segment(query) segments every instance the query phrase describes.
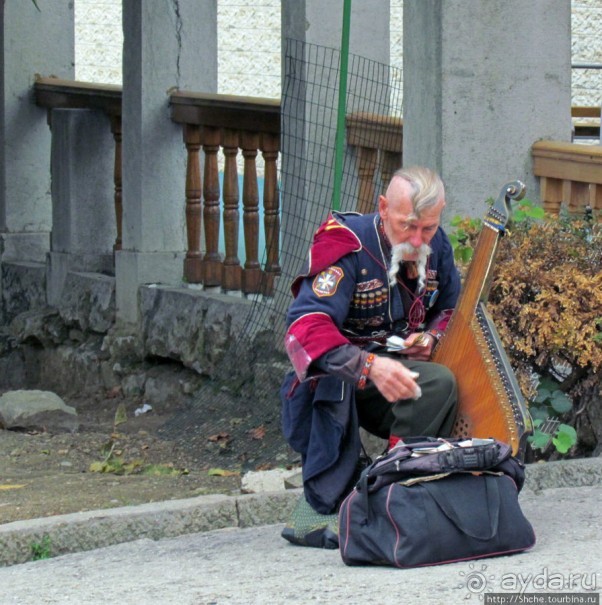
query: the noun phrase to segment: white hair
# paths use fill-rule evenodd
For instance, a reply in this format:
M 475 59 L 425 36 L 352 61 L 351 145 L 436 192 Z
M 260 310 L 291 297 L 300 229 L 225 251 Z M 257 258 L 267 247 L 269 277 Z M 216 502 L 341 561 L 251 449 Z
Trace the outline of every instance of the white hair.
M 391 265 L 388 273 L 390 289 L 396 282 L 396 277 L 403 259 L 404 255 L 418 253 L 418 257 L 416 261 L 416 266 L 418 273 L 418 289 L 420 290 L 424 287 L 426 280 L 426 265 L 428 256 L 431 252 L 431 247 L 423 243 L 418 249 L 407 242 L 403 242 L 392 247 L 391 256 Z

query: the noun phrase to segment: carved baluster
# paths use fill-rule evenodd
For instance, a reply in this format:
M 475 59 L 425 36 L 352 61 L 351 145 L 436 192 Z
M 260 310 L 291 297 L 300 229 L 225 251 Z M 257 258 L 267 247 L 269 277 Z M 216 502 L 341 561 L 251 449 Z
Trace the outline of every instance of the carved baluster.
M 122 139 L 121 116 L 111 116 L 110 120 L 111 126 L 111 130 L 115 142 L 114 165 L 114 199 L 116 226 L 116 239 L 112 250 L 116 251 L 122 249 L 122 219 L 123 215 L 122 194 Z
M 373 212 L 375 208 L 374 205 L 374 176 L 377 165 L 378 149 L 361 146 L 358 149 L 358 154 L 357 167 L 359 179 L 359 194 L 357 207 L 357 211 L 363 214 Z
M 241 144 L 244 161 L 243 192 L 243 220 L 246 260 L 244 265 L 243 278 L 243 293 L 256 293 L 260 292 L 261 271 L 258 259 L 258 242 L 259 220 L 258 205 L 259 201 L 256 165 L 255 161 L 259 144 L 259 134 L 250 132 L 243 132 L 241 136 Z
M 279 135 L 263 134 L 262 139 L 262 152 L 265 164 L 264 186 L 263 199 L 265 238 L 266 252 L 265 277 L 262 289 L 262 293 L 268 296 L 273 296 L 274 277 L 280 274 L 281 269 L 279 265 L 279 233 L 280 229 L 279 210 L 279 195 L 277 179 L 277 161 L 279 149 Z
M 218 128 L 204 127 L 202 140 L 205 157 L 203 196 L 204 200 L 203 215 L 203 220 L 205 231 L 206 252 L 202 262 L 203 266 L 203 282 L 205 287 L 212 287 L 221 285 L 221 259 L 218 248 L 219 244 L 220 214 L 220 191 L 217 156 L 220 142 L 220 132 Z
M 382 190 L 385 191 L 391 179 L 393 173 L 402 166 L 402 152 L 383 151 L 381 154 L 381 174 Z
M 198 125 L 186 124 L 184 128 L 184 140 L 187 152 L 186 182 L 185 186 L 186 206 L 185 210 L 187 238 L 187 249 L 184 264 L 184 278 L 190 283 L 202 283 L 203 279 L 202 266 L 202 254 L 200 249 L 201 233 L 201 215 L 202 211 L 201 198 L 201 182 L 199 153 L 201 145 L 201 129 Z
M 570 187 L 570 193 L 568 197 L 568 209 L 570 213 L 577 214 L 581 214 L 585 212 L 585 207 L 589 204 L 590 198 L 589 183 L 572 181 Z
M 224 204 L 223 214 L 224 218 L 224 230 L 226 255 L 222 267 L 222 289 L 227 290 L 241 290 L 242 270 L 238 256 L 239 226 L 239 191 L 236 159 L 238 151 L 238 135 L 237 131 L 226 129 L 223 135 L 223 150 L 225 157 L 223 194 Z
M 549 213 L 556 215 L 559 213 L 563 198 L 563 181 L 559 179 L 545 177 L 541 177 L 540 182 L 540 194 L 544 210 Z

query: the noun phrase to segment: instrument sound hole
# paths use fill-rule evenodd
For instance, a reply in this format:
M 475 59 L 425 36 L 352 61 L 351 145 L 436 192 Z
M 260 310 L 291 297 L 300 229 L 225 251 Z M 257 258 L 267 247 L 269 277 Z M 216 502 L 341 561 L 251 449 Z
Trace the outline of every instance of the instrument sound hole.
M 456 419 L 453 430 L 453 436 L 457 438 L 462 438 L 462 439 L 471 437 L 471 433 L 470 424 L 467 418 L 463 416 L 458 416 Z

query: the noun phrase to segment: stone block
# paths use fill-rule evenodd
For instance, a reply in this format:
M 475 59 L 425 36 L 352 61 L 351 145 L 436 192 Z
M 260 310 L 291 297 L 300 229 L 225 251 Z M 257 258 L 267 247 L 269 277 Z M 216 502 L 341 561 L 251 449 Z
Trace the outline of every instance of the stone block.
M 248 493 L 275 492 L 287 489 L 287 481 L 289 481 L 295 476 L 299 474 L 299 469 L 273 469 L 265 471 L 250 471 L 244 474 L 242 478 L 241 487 L 242 491 Z
M 75 325 L 84 331 L 91 331 L 99 333 L 105 333 L 113 326 L 115 319 L 115 278 L 95 273 L 87 273 L 69 272 L 66 278 L 60 301 L 60 315 L 66 323 Z
M 1 269 L 2 286 L 0 292 L 2 298 L 0 306 L 3 311 L 3 321 L 7 324 L 18 315 L 23 312 L 46 306 L 46 272 L 44 264 L 31 262 L 2 262 Z
M 51 392 L 35 390 L 18 390 L 5 393 L 0 397 L 0 426 L 6 429 L 16 428 L 25 429 L 45 430 L 52 433 L 57 432 L 75 432 L 79 427 L 76 409 L 65 404 L 59 396 Z
M 245 321 L 252 307 L 250 302 L 244 299 L 192 290 L 186 290 L 163 287 L 150 287 L 142 286 L 140 290 L 140 313 L 142 325 L 142 334 L 145 350 L 152 355 L 179 361 L 185 366 L 193 369 L 200 374 L 212 376 L 216 372 L 216 367 L 244 331 Z M 228 366 L 231 372 L 234 366 Z

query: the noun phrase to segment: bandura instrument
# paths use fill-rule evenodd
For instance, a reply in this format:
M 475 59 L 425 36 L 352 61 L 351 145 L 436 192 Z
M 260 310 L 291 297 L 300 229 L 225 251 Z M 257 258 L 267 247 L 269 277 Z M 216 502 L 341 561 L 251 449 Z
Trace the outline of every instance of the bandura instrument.
M 504 231 L 510 215 L 510 200 L 520 200 L 524 196 L 525 186 L 518 180 L 505 185 L 496 201 L 484 219 L 482 229 L 465 279 L 460 297 L 443 337 L 435 349 L 432 360 L 449 367 L 457 378 L 459 405 L 453 437 L 466 437 L 495 438 L 511 445 L 515 456 L 524 457 L 527 439 L 532 430 L 532 422 L 519 386 L 493 322 L 485 306 L 491 272 L 499 238 Z

